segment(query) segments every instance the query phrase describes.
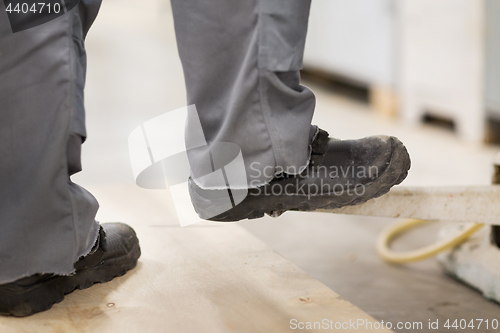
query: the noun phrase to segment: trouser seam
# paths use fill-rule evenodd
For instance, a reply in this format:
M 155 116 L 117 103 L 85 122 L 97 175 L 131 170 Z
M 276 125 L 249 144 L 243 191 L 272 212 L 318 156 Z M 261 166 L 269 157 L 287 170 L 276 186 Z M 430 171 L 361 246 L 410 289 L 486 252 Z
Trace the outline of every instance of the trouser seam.
M 263 42 L 263 28 L 261 16 L 262 16 L 261 7 L 262 0 L 259 0 L 257 6 L 258 16 L 257 27 L 258 31 L 257 48 L 257 59 L 258 81 L 258 87 L 260 104 L 261 110 L 263 114 L 268 134 L 271 140 L 271 144 L 275 161 L 275 171 L 277 166 L 281 166 L 283 164 L 283 160 L 281 156 L 282 150 L 277 137 L 277 131 L 272 121 L 269 107 L 265 101 L 267 97 L 265 90 L 265 86 L 263 82 L 263 71 L 265 70 L 260 67 L 261 50 Z
M 67 17 L 68 23 L 70 27 L 67 30 L 68 53 L 69 75 L 69 83 L 67 103 L 68 103 L 68 114 L 67 112 L 68 119 L 66 131 L 66 141 L 65 139 L 66 146 L 64 150 L 64 155 L 66 166 L 68 162 L 67 146 L 71 132 L 73 119 L 75 115 L 74 104 L 75 85 L 74 70 L 75 62 L 72 45 L 73 41 L 73 31 L 74 27 L 73 22 L 72 11 L 65 13 Z M 73 257 L 76 256 L 78 245 L 78 241 L 76 233 L 76 227 L 75 214 L 76 208 L 70 188 L 70 177 L 67 166 L 65 169 L 67 180 L 67 191 L 69 199 L 71 203 L 71 214 L 73 229 L 74 242 Z
M 82 41 L 84 45 L 84 22 L 79 14 L 82 9 L 81 4 L 77 5 L 65 14 L 70 16 L 70 22 L 71 26 L 68 41 L 69 39 L 70 61 L 70 94 L 69 98 L 70 103 L 69 108 L 69 119 L 66 137 L 66 142 L 69 142 L 70 137 L 73 133 L 79 136 L 82 136 L 82 144 L 86 137 L 74 131 L 73 127 L 76 115 L 75 114 L 76 111 L 75 106 L 77 102 L 76 100 L 77 78 L 75 74 L 76 72 L 76 66 L 78 61 L 75 57 L 74 48 L 71 43 L 74 43 L 77 38 L 80 43 L 80 37 Z M 92 235 L 88 235 L 89 238 L 92 237 L 92 242 L 89 248 L 84 252 L 80 254 L 80 239 L 77 234 L 79 229 L 77 226 L 77 215 L 78 209 L 71 191 L 71 185 L 78 186 L 71 181 L 68 169 L 66 166 L 67 178 L 68 180 L 67 187 L 72 208 L 72 217 L 75 242 L 74 241 L 75 247 L 73 257 L 73 261 L 76 262 L 80 256 L 85 256 L 89 254 L 97 240 L 100 227 L 94 228 L 95 230 Z M 79 20 L 80 24 L 76 29 L 82 29 L 82 35 L 78 38 L 74 37 L 75 21 L 73 20 Z M 66 164 L 68 167 L 68 162 L 67 149 L 65 149 Z M 84 82 L 85 80 L 85 72 L 84 74 Z M 94 219 L 93 223 L 97 223 Z

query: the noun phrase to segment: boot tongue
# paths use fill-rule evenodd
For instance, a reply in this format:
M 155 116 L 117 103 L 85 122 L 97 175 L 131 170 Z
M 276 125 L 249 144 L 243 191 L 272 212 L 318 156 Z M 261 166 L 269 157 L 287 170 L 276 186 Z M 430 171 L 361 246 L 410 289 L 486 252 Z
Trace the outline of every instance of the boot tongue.
M 98 235 L 93 247 L 92 248 L 88 254 L 86 256 L 90 255 L 94 253 L 99 249 L 101 249 L 104 251 L 108 250 L 107 249 L 107 245 L 106 234 L 102 226 L 100 226 L 99 229 Z
M 81 258 L 73 265 L 77 271 L 93 266 L 98 265 L 101 261 L 103 255 L 107 250 L 107 243 L 106 234 L 102 226 L 100 227 L 97 239 L 93 247 L 89 253 L 83 257 L 79 257 Z
M 107 251 L 107 243 L 106 234 L 102 226 L 100 226 L 99 234 L 97 242 L 97 244 L 102 250 Z
M 318 127 L 318 131 L 314 137 L 312 142 L 311 145 L 312 153 L 315 154 L 323 154 L 326 152 L 328 145 L 329 137 L 329 133 L 319 128 Z
M 322 165 L 323 159 L 328 147 L 329 136 L 328 132 L 327 132 L 319 128 L 318 127 L 318 131 L 315 135 L 311 144 L 311 154 L 310 161 L 312 166 Z

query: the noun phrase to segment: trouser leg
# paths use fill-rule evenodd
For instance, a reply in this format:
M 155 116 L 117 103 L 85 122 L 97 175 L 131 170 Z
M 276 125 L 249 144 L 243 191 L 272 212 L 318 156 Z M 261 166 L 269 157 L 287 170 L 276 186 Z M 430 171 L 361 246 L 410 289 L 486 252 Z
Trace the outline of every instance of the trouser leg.
M 239 145 L 244 159 L 248 183 L 251 187 L 266 184 L 277 173 L 284 170 L 290 173 L 297 173 L 308 164 L 309 145 L 316 128 L 310 125 L 316 100 L 311 90 L 301 85 L 299 72 L 301 68 L 309 13 L 310 1 L 306 0 L 172 0 L 172 5 L 179 52 L 184 71 L 189 104 L 196 105 L 207 143 L 230 142 Z M 210 160 L 209 151 L 198 149 L 188 152 L 193 176 L 197 177 L 211 171 L 206 165 Z M 200 186 L 206 188 L 211 187 L 200 179 Z M 186 133 L 188 141 L 191 133 Z
M 79 5 L 63 16 L 44 24 L 21 32 L 13 33 L 9 25 L 3 2 L 0 2 L 0 284 L 38 273 L 71 274 L 74 270 L 73 265 L 79 257 L 88 253 L 95 242 L 99 227 L 95 220 L 98 204 L 94 197 L 84 189 L 71 182 L 69 177 L 80 170 L 80 146 L 86 136 L 84 122 L 83 89 L 85 80 L 86 58 L 83 39 L 96 15 L 101 0 L 82 0 Z

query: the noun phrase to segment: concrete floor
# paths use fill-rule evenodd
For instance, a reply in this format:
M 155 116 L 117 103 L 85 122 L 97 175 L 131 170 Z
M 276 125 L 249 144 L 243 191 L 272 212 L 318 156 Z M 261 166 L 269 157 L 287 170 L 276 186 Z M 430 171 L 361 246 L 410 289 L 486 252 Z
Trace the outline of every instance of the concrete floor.
M 89 68 L 86 95 L 88 139 L 83 148 L 83 172 L 72 179 L 96 194 L 102 205 L 98 217 L 101 221 L 122 220 L 133 225 L 140 222 L 127 215 L 126 205 L 134 205 L 132 198 L 141 190 L 123 191 L 124 207 L 117 207 L 103 188 L 126 185 L 130 190 L 134 182 L 128 157 L 127 138 L 132 129 L 155 116 L 186 105 L 182 72 L 176 50 L 168 2 L 157 0 L 146 0 L 139 10 L 132 0 L 106 0 L 103 5 L 100 16 L 88 37 Z M 289 212 L 277 219 L 266 218 L 240 223 L 282 255 L 350 301 L 379 320 L 390 321 L 422 321 L 425 327 L 428 320 L 483 319 L 500 319 L 500 307 L 482 298 L 480 294 L 443 274 L 434 260 L 398 267 L 385 264 L 377 256 L 374 250 L 374 242 L 381 229 L 392 221 L 387 219 Z M 468 144 L 460 141 L 451 133 L 431 127 L 407 127 L 394 120 L 380 118 L 365 104 L 349 99 L 321 86 L 306 82 L 317 94 L 317 108 L 314 123 L 329 131 L 332 136 L 345 139 L 377 134 L 397 135 L 406 145 L 412 157 L 412 168 L 404 185 L 432 186 L 447 185 L 489 185 L 492 170 L 491 157 L 499 149 Z M 439 228 L 433 227 L 415 233 L 397 243 L 396 248 L 405 249 L 431 243 Z M 155 212 L 148 223 L 160 224 L 169 218 Z M 155 202 L 150 202 L 142 208 L 154 210 Z

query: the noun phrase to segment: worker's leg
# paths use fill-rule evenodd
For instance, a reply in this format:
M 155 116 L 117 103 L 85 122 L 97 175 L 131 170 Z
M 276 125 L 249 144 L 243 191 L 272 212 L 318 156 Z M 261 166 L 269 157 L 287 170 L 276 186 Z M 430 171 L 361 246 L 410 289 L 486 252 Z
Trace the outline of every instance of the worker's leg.
M 98 206 L 97 202 L 90 193 L 70 181 L 70 175 L 80 171 L 80 146 L 85 137 L 83 94 L 86 64 L 86 58 L 83 39 L 99 8 L 100 0 L 82 0 L 79 5 L 68 13 L 52 21 L 24 31 L 13 33 L 2 1 L 0 5 L 0 284 L 38 273 L 54 273 L 66 276 L 74 271 L 74 263 L 82 256 L 87 254 L 96 242 L 99 226 L 94 219 Z
M 205 137 L 210 149 L 202 146 L 188 151 L 192 172 L 189 184 L 191 200 L 200 218 L 218 221 L 234 221 L 261 217 L 266 213 L 276 216 L 287 210 L 312 210 L 333 208 L 361 203 L 383 194 L 406 177 L 410 164 L 410 158 L 403 144 L 395 138 L 386 136 L 374 137 L 351 141 L 343 141 L 328 137 L 328 133 L 310 125 L 315 101 L 312 91 L 299 84 L 310 3 L 306 0 L 216 0 L 212 1 L 192 0 L 172 0 L 179 52 L 184 69 L 189 104 L 196 104 Z M 234 182 L 234 169 L 217 172 L 225 163 L 219 163 L 219 152 L 212 148 L 219 142 L 236 143 L 241 149 L 245 163 L 248 189 Z M 190 124 L 193 118 L 188 118 L 186 141 L 188 149 L 197 146 L 195 126 Z M 210 177 L 201 177 L 211 172 Z
M 309 146 L 316 129 L 310 125 L 316 100 L 311 90 L 300 84 L 300 74 L 310 6 L 310 0 L 172 0 L 178 46 L 186 80 L 188 103 L 196 105 L 207 143 L 228 142 L 239 145 L 245 162 L 248 184 L 253 187 L 268 183 L 283 168 L 299 171 L 307 166 L 309 155 Z M 203 179 L 198 177 L 212 170 L 206 167 L 210 157 L 207 150 L 200 149 L 189 152 L 192 173 L 201 187 L 211 188 Z

